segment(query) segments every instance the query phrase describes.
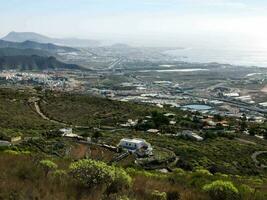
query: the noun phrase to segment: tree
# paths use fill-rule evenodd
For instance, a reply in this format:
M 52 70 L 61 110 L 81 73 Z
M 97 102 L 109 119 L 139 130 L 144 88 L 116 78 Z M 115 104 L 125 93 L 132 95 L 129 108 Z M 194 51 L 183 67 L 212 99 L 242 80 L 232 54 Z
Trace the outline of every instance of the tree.
M 256 124 L 254 124 L 250 126 L 249 130 L 249 134 L 252 136 L 255 136 L 258 132 L 259 134 L 260 129 L 259 131 L 259 126 Z
M 164 116 L 165 115 L 159 112 L 155 111 L 153 112 L 152 113 L 152 120 L 154 123 L 156 127 L 157 128 L 158 128 L 162 125 L 164 125 L 169 124 L 169 120 L 168 117 Z
M 115 174 L 115 178 L 114 180 L 108 189 L 108 193 L 119 193 L 117 192 L 124 190 L 122 189 L 127 189 L 131 187 L 132 183 L 132 179 L 122 168 L 114 167 Z
M 247 118 L 245 114 L 243 114 L 241 119 L 240 126 L 240 131 L 242 131 L 242 132 L 246 130 L 248 126 L 247 123 Z
M 234 186 L 232 182 L 226 181 L 218 180 L 208 184 L 204 185 L 203 190 L 209 193 L 209 197 L 210 196 L 212 200 L 236 200 L 240 199 L 239 193 L 237 188 Z
M 56 170 L 58 166 L 57 165 L 57 164 L 52 161 L 48 160 L 41 160 L 40 163 L 41 167 L 43 168 L 45 172 L 45 176 L 47 177 L 48 173 L 53 170 Z
M 91 160 L 80 160 L 80 161 L 72 163 L 70 166 L 70 173 L 72 177 L 82 185 L 86 187 L 105 186 L 109 186 L 115 179 L 115 174 L 114 169 L 103 162 Z
M 96 139 L 101 138 L 99 137 L 103 137 L 103 133 L 99 132 L 101 131 L 97 131 L 93 133 L 92 137 Z
M 87 159 L 89 160 L 81 160 L 77 162 L 72 163 L 70 166 L 70 175 L 80 184 L 85 187 L 93 188 L 94 187 L 98 186 L 107 189 L 107 194 L 116 193 L 124 189 L 128 189 L 131 186 L 132 182 L 132 178 L 121 168 L 116 167 L 114 166 L 110 166 L 105 163 L 100 161 L 91 160 Z
M 216 114 L 215 116 L 214 114 L 214 120 L 217 121 L 222 121 L 223 119 L 224 118 L 220 115 Z

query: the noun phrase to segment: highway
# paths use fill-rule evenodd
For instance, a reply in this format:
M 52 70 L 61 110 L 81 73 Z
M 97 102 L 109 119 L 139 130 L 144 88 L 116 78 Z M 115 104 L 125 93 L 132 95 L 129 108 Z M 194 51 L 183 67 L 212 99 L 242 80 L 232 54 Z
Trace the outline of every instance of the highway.
M 117 64 L 120 64 L 118 63 L 122 62 L 123 58 L 118 58 L 117 60 L 112 63 L 108 66 L 108 70 L 113 70 Z

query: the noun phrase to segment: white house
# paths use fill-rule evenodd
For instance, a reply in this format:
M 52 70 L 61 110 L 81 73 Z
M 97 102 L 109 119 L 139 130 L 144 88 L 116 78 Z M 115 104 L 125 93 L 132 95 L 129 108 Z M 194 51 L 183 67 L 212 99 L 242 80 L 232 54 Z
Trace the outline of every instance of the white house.
M 203 141 L 203 138 L 195 133 L 189 130 L 184 130 L 180 135 L 186 136 L 194 140 L 199 141 Z
M 63 137 L 72 138 L 82 139 L 84 137 L 78 136 L 80 135 L 75 134 L 72 132 L 72 128 L 63 128 L 59 130 L 61 133 Z
M 128 150 L 130 152 L 137 154 L 139 156 L 148 156 L 152 155 L 153 148 L 152 148 L 151 144 L 142 139 L 136 139 L 138 138 L 132 139 L 124 138 L 122 139 L 121 139 L 119 144 L 118 145 L 119 148 L 122 148 Z
M 155 133 L 153 134 L 159 133 L 159 130 L 157 129 L 148 129 L 147 132 L 150 133 Z
M 72 128 L 63 128 L 58 131 L 64 135 L 72 134 Z

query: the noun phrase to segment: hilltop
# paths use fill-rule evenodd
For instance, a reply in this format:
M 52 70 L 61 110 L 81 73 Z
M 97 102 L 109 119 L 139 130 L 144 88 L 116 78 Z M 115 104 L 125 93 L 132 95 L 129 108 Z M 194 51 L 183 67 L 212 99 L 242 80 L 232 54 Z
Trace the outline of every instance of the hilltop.
M 37 42 L 42 43 L 51 43 L 69 46 L 86 47 L 94 46 L 98 46 L 99 44 L 99 42 L 94 40 L 90 40 L 73 38 L 63 38 L 65 39 L 57 38 L 51 38 L 37 33 L 31 32 L 13 32 L 15 31 L 9 33 L 9 34 L 2 38 L 2 40 L 14 42 L 23 42 L 28 40 Z
M 54 53 L 67 52 L 77 52 L 78 50 L 74 48 L 61 46 L 56 45 L 49 43 L 40 43 L 32 41 L 26 40 L 28 41 L 18 42 L 12 42 L 1 40 L 0 41 L 0 48 L 9 48 L 26 49 L 35 49 L 47 51 Z

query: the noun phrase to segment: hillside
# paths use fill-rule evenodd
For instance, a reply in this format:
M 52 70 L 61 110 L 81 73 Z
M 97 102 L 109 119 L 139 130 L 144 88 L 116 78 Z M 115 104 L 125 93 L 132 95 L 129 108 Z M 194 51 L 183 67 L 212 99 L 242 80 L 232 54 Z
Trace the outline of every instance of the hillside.
M 77 65 L 71 64 L 67 64 L 59 61 L 54 57 L 44 57 L 35 55 L 27 56 L 21 55 L 17 55 L 19 56 L 1 56 L 0 59 L 0 70 L 8 70 L 12 69 L 21 70 L 38 70 L 67 69 L 83 69 Z
M 29 32 L 10 32 L 8 35 L 3 38 L 2 39 L 2 40 L 14 42 L 23 42 L 28 40 L 43 43 L 51 43 L 69 46 L 86 47 L 98 46 L 99 44 L 99 42 L 94 40 L 90 40 L 73 38 L 66 38 L 62 39 L 58 38 L 51 38 L 37 33 Z
M 225 199 L 242 200 L 265 200 L 267 196 L 266 185 L 266 170 L 255 167 L 250 155 L 255 151 L 266 150 L 266 141 L 246 137 L 251 143 L 245 143 L 234 138 L 230 139 L 222 137 L 210 139 L 200 142 L 164 135 L 150 134 L 130 128 L 121 129 L 116 126 L 129 118 L 136 119 L 141 119 L 155 111 L 160 113 L 173 112 L 177 115 L 177 121 L 190 120 L 189 118 L 183 118 L 184 113 L 178 110 L 162 109 L 156 107 L 124 102 L 125 103 L 84 95 L 48 91 L 6 89 L 0 89 L 0 137 L 4 138 L 9 135 L 22 135 L 23 141 L 8 147 L 0 147 L 0 199 L 85 199 L 91 200 L 106 199 L 115 200 L 119 199 L 144 200 L 214 200 L 215 198 L 203 189 L 211 184 L 229 185 L 237 192 L 221 195 L 231 195 L 216 199 L 221 200 Z M 123 137 L 142 138 L 151 143 L 154 153 L 153 157 L 137 159 L 132 155 L 111 165 L 112 160 L 121 154 L 101 145 L 103 144 L 116 145 Z M 63 126 L 55 120 L 69 124 L 75 134 L 86 137 L 90 137 L 94 143 L 87 144 L 76 139 L 65 138 L 60 136 L 57 130 Z M 37 113 L 32 99 L 38 99 L 42 112 L 50 118 L 45 119 Z M 145 169 L 134 161 L 150 163 L 151 166 L 160 167 L 149 171 Z M 157 169 L 163 169 L 165 165 L 169 166 L 170 171 L 163 173 Z M 114 130 L 104 129 L 104 125 L 113 126 Z M 98 128 L 87 128 L 73 125 L 85 125 Z M 175 156 L 177 160 L 169 162 L 169 158 Z M 116 175 L 111 177 L 106 174 L 113 174 L 116 169 Z M 91 180 L 98 181 L 91 184 Z M 101 180 L 103 174 L 105 178 Z
M 36 49 L 46 51 L 53 53 L 68 52 L 77 52 L 78 50 L 74 48 L 61 46 L 56 45 L 49 43 L 40 43 L 32 41 L 16 42 L 12 42 L 1 40 L 0 41 L 0 48 L 9 48 L 26 49 Z
M 25 49 L 9 48 L 0 48 L 0 54 L 1 58 L 3 56 L 17 56 L 21 55 L 28 56 L 34 55 L 43 56 L 49 57 L 47 56 L 52 56 L 53 54 L 46 51 L 35 49 Z

